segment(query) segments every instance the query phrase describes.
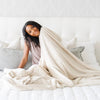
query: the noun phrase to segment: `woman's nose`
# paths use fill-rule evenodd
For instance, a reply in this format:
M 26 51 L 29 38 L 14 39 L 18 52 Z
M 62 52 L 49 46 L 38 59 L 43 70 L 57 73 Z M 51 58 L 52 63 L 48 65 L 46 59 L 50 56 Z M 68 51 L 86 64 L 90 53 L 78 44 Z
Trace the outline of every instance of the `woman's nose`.
M 34 33 L 34 30 L 32 30 L 32 33 Z

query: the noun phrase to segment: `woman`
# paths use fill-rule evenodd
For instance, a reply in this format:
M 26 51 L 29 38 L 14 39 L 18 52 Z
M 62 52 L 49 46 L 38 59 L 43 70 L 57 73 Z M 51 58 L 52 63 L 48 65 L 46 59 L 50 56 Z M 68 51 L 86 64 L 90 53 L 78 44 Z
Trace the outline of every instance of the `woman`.
M 22 32 L 23 32 L 24 40 L 25 40 L 24 45 L 24 52 L 21 62 L 18 67 L 19 68 L 23 68 L 27 62 L 28 61 L 29 49 L 31 51 L 32 57 L 32 64 L 38 64 L 39 60 L 41 55 L 40 56 L 41 51 L 40 47 L 39 38 L 40 30 L 42 26 L 36 22 L 34 21 L 27 21 L 24 26 Z
M 26 23 L 23 29 L 23 34 L 25 38 L 25 43 L 24 54 L 23 59 L 18 69 L 16 69 L 4 70 L 5 74 L 5 79 L 14 86 L 19 89 L 23 90 L 42 89 L 55 89 L 55 88 L 68 86 L 69 87 L 77 86 L 92 85 L 100 85 L 100 70 L 93 68 L 90 66 L 89 66 L 83 62 L 74 55 L 67 49 L 62 45 L 61 39 L 55 32 L 44 26 L 39 25 L 38 23 L 29 21 L 29 22 Z M 33 59 L 34 65 L 30 66 L 27 70 L 21 68 L 25 65 L 26 61 L 27 62 L 29 50 L 31 50 Z M 41 59 L 39 54 L 40 52 L 39 50 L 38 53 L 36 48 L 40 48 L 41 45 Z M 39 44 L 40 42 L 40 46 Z M 34 50 L 33 48 L 34 46 Z M 35 54 L 36 52 L 36 56 Z M 36 59 L 37 57 L 37 61 Z

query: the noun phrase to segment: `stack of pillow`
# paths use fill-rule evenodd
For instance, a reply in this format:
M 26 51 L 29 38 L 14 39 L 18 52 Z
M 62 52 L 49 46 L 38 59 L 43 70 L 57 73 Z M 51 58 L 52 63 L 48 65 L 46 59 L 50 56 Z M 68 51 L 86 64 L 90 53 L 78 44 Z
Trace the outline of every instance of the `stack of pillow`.
M 20 38 L 19 38 L 15 40 L 10 43 L 7 43 L 3 41 L 0 41 L 0 68 L 1 72 L 4 68 L 9 68 L 13 69 L 18 67 L 22 58 L 23 54 L 23 50 L 20 49 Z M 67 49 L 70 51 L 77 57 L 81 60 L 86 63 L 92 67 L 94 67 L 100 69 L 99 65 L 96 59 L 95 52 L 94 44 L 91 42 L 80 42 L 78 43 L 76 38 L 71 39 L 73 40 L 68 41 L 62 40 L 62 45 Z M 32 64 L 32 61 L 31 52 L 29 52 L 28 61 L 24 67 L 25 69 L 29 68 Z
M 18 68 L 19 65 L 23 56 L 23 52 L 24 54 L 23 50 L 20 49 L 20 38 L 19 38 L 15 40 L 10 43 L 4 42 L 5 41 L 0 41 L 0 71 L 1 71 L 5 68 L 12 68 L 10 69 L 14 68 Z M 32 59 L 31 61 L 32 57 L 31 59 L 31 54 L 29 51 L 28 61 L 24 67 L 26 69 L 30 66 L 32 65 Z
M 96 58 L 95 50 L 95 46 L 96 42 L 94 41 L 83 42 L 78 40 L 75 36 L 74 38 L 71 38 L 73 39 L 69 41 L 63 40 L 62 39 L 62 44 L 66 47 L 64 48 L 71 49 L 75 49 L 73 48 L 77 49 L 76 51 L 78 52 L 78 48 L 81 52 L 80 53 L 80 54 L 77 53 L 77 55 L 80 55 L 80 57 L 79 58 L 85 63 L 91 67 L 95 68 L 99 70 L 100 70 L 100 66 Z

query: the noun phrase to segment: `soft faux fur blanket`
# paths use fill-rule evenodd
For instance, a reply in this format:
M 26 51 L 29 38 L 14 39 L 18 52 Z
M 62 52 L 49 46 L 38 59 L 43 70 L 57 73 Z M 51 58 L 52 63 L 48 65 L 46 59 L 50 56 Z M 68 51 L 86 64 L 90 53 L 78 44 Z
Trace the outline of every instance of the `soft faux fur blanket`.
M 40 40 L 41 52 L 41 57 L 39 63 L 31 66 L 27 70 L 20 68 L 13 69 L 9 69 L 5 68 L 4 71 L 4 80 L 12 86 L 18 89 L 23 90 L 42 89 L 54 89 L 62 87 L 71 87 L 76 86 L 95 85 L 100 85 L 100 70 L 99 70 L 92 68 L 83 62 L 74 55 L 61 44 L 61 38 L 54 32 L 48 28 L 44 26 L 43 26 L 40 31 L 39 40 Z

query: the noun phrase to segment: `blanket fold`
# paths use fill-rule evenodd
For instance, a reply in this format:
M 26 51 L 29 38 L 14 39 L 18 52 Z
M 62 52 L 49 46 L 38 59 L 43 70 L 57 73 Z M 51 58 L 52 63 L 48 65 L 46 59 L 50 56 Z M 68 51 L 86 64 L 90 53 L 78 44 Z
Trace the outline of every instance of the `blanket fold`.
M 27 70 L 19 68 L 15 69 L 9 69 L 5 68 L 4 71 L 5 74 L 3 78 L 5 79 L 7 83 L 16 88 L 21 90 L 25 90 L 42 89 L 54 89 L 68 86 L 69 87 L 77 86 L 94 85 L 100 85 L 100 70 L 93 68 L 83 62 L 74 55 L 66 48 L 62 45 L 61 40 L 61 39 L 55 32 L 44 26 L 41 27 L 39 38 L 41 50 L 41 57 L 39 63 L 40 64 L 37 64 L 30 66 Z

